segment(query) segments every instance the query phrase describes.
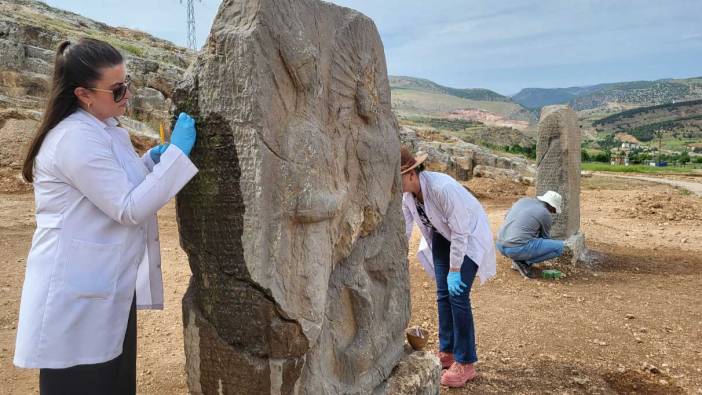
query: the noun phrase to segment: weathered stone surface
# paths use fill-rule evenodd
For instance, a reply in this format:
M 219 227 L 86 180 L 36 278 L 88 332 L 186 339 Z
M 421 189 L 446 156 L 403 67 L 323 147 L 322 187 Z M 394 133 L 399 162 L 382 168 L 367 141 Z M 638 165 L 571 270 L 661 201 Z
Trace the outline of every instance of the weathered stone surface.
M 14 170 L 19 170 L 23 163 L 27 144 L 31 141 L 38 126 L 40 116 L 37 112 L 26 110 L 0 110 L 0 168 L 10 168 Z
M 24 182 L 21 176 L 21 169 L 26 153 L 27 144 L 31 141 L 38 126 L 40 117 L 40 113 L 36 111 L 15 109 L 10 110 L 4 109 L 0 109 L 0 193 L 7 193 L 26 192 L 31 191 L 31 184 Z
M 168 119 L 169 109 L 171 104 L 170 99 L 166 99 L 162 93 L 155 89 L 147 87 L 136 89 L 134 96 L 130 101 L 131 115 L 135 118 L 157 130 L 160 124 Z
M 8 119 L 0 129 L 0 167 L 5 167 L 20 168 L 24 160 L 25 152 L 25 147 L 29 141 L 33 138 L 35 132 L 38 126 L 38 122 L 31 119 Z
M 0 52 L 3 56 L 0 56 L 0 67 L 18 70 L 24 66 L 25 58 L 25 52 L 24 48 L 21 44 L 7 40 L 0 39 Z
M 32 58 L 43 61 L 47 63 L 52 65 L 54 60 L 54 52 L 50 50 L 33 46 L 28 44 L 24 45 L 25 54 L 27 58 Z
M 535 172 L 526 159 L 519 157 L 507 157 L 495 155 L 489 150 L 474 144 L 465 142 L 455 137 L 451 137 L 434 133 L 423 133 L 408 127 L 402 127 L 400 134 L 402 143 L 415 151 L 421 151 L 428 154 L 427 165 L 428 169 L 446 173 L 461 181 L 469 180 L 474 176 L 495 177 L 500 178 L 519 179 L 532 176 Z M 478 166 L 482 166 L 483 171 L 477 175 L 474 169 Z M 493 172 L 485 172 L 486 168 L 500 169 Z
M 578 233 L 580 225 L 580 172 L 581 150 L 581 133 L 577 123 L 577 115 L 568 106 L 547 106 L 542 110 L 537 137 L 537 160 L 536 191 L 539 195 L 551 190 L 558 192 L 563 198 L 562 214 L 555 214 L 554 223 L 551 230 L 551 235 L 556 238 L 565 239 Z
M 565 239 L 565 251 L 561 261 L 574 264 L 579 263 L 591 263 L 589 257 L 589 252 L 586 247 L 585 242 L 585 237 L 583 233 L 577 231 L 577 233 Z
M 477 165 L 473 170 L 473 176 L 478 177 L 483 177 L 495 179 L 507 179 L 519 183 L 526 185 L 531 185 L 532 181 L 531 177 L 524 177 L 518 172 L 514 170 L 502 168 L 481 165 Z
M 174 112 L 187 111 L 196 117 L 199 139 L 191 156 L 201 171 L 178 196 L 177 210 L 182 244 L 194 273 L 183 304 L 188 385 L 192 393 L 272 394 L 368 394 L 383 390 L 394 366 L 403 355 L 404 331 L 409 318 L 409 289 L 399 171 L 399 139 L 397 122 L 392 113 L 383 47 L 373 21 L 358 12 L 320 1 L 228 0 L 222 3 L 203 51 L 173 94 Z
M 383 392 L 388 395 L 435 395 L 439 394 L 440 388 L 440 378 L 442 370 L 439 360 L 435 354 L 431 352 L 423 351 L 411 352 L 411 347 L 406 357 L 401 360 L 392 373 L 391 377 L 387 380 L 387 386 Z

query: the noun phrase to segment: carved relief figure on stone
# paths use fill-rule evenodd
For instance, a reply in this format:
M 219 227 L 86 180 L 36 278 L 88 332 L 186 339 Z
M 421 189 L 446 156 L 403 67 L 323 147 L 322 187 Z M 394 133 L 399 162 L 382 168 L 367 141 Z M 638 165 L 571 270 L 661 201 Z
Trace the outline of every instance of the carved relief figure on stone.
M 409 277 L 401 211 L 401 183 L 399 171 L 399 127 L 390 105 L 390 91 L 382 43 L 373 21 L 361 13 L 321 1 L 223 0 L 206 44 L 173 94 L 175 110 L 196 114 L 201 137 L 193 157 L 201 172 L 178 196 L 176 203 L 181 246 L 186 251 L 193 276 L 183 300 L 184 335 L 188 389 L 193 393 L 278 394 L 357 394 L 386 393 L 397 386 L 395 366 L 419 360 L 428 375 L 408 394 L 438 393 L 438 359 L 410 357 L 403 344 L 410 311 Z
M 442 173 L 427 171 L 422 164 L 427 158 L 426 154 L 415 156 L 406 148 L 401 148 L 401 167 L 403 194 L 402 207 L 405 219 L 406 235 L 409 241 L 415 223 L 421 232 L 422 238 L 417 255 L 426 272 L 436 280 L 439 326 L 439 357 L 443 368 L 448 369 L 441 375 L 441 383 L 450 387 L 460 387 L 477 376 L 474 364 L 478 361 L 476 350 L 476 339 L 469 292 L 476 276 L 480 278 L 481 284 L 496 274 L 496 260 L 492 234 L 486 212 L 477 199 L 452 177 Z
M 76 42 L 64 41 L 58 46 L 54 64 L 55 69 L 49 97 L 41 123 L 30 146 L 24 165 L 23 175 L 34 187 L 37 225 L 28 258 L 19 314 L 14 364 L 23 368 L 39 368 L 39 392 L 44 393 L 136 394 L 136 309 L 162 309 L 164 300 L 156 213 L 199 172 L 188 157 L 196 138 L 194 119 L 182 113 L 173 130 L 170 145 L 154 147 L 140 158 L 135 152 L 127 131 L 119 126 L 115 117 L 123 115 L 130 98 L 129 79 L 122 55 L 108 43 L 93 39 L 82 39 Z

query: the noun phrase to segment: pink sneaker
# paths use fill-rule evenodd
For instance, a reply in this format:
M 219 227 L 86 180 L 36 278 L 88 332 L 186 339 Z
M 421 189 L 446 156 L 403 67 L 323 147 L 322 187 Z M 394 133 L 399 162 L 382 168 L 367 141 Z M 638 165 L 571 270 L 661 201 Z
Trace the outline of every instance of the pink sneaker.
M 477 375 L 473 364 L 464 364 L 455 362 L 449 369 L 442 374 L 441 380 L 441 384 L 450 387 L 462 387 L 469 381 L 475 378 Z
M 440 361 L 442 368 L 442 369 L 446 369 L 450 368 L 453 363 L 455 362 L 454 357 L 452 353 L 442 352 L 438 352 L 438 354 L 437 355 Z

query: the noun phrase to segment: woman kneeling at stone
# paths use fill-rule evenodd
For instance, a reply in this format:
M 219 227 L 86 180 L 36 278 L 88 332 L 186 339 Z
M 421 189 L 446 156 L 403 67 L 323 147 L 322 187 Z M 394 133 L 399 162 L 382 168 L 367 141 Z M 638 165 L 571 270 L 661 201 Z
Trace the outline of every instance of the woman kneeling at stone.
M 454 179 L 446 174 L 424 171 L 423 163 L 427 156 L 422 154 L 416 158 L 404 147 L 401 152 L 401 169 L 403 188 L 403 209 L 406 225 L 406 235 L 409 240 L 415 222 L 423 235 L 417 256 L 427 272 L 436 279 L 440 345 L 439 358 L 444 369 L 449 368 L 442 374 L 441 383 L 451 387 L 460 387 L 477 375 L 473 364 L 477 362 L 474 325 L 470 300 L 470 290 L 476 274 L 482 283 L 496 274 L 496 261 L 492 235 L 486 212 L 475 197 Z

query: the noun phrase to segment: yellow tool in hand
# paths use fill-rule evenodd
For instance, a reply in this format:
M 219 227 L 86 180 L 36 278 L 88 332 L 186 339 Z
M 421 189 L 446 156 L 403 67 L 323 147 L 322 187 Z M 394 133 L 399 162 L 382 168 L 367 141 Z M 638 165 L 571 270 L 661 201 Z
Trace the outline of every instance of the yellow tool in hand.
M 165 139 L 165 135 L 163 123 L 162 121 L 160 124 L 160 138 L 161 144 L 165 144 L 166 140 Z

